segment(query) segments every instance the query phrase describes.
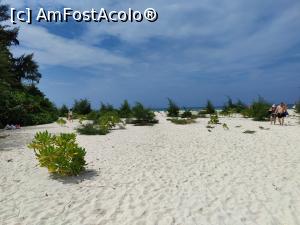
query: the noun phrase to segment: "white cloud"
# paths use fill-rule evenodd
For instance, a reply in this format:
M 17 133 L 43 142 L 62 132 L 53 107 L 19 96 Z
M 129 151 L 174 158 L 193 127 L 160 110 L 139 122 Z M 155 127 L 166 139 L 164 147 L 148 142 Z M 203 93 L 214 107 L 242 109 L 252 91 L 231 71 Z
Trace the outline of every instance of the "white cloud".
M 113 65 L 126 65 L 130 63 L 130 60 L 126 58 L 113 53 L 108 51 L 88 44 L 77 40 L 73 40 L 61 37 L 50 33 L 44 28 L 38 26 L 32 25 L 22 25 L 20 31 L 19 38 L 21 41 L 21 47 L 22 48 L 18 47 L 14 50 L 15 54 L 21 54 L 24 52 L 31 52 L 33 51 L 38 62 L 44 65 L 59 65 L 63 66 L 76 68 L 87 67 L 98 67 L 104 64 Z

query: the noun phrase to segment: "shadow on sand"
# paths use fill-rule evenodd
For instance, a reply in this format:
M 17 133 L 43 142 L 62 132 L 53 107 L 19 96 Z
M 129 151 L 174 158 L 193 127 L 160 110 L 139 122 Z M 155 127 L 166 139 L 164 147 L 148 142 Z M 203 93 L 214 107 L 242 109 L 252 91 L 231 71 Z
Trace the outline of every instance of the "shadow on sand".
M 62 183 L 67 184 L 79 184 L 84 181 L 87 180 L 94 180 L 98 175 L 97 171 L 92 169 L 89 169 L 84 171 L 77 176 L 65 176 L 67 177 L 57 175 L 55 174 L 50 175 L 51 178 Z

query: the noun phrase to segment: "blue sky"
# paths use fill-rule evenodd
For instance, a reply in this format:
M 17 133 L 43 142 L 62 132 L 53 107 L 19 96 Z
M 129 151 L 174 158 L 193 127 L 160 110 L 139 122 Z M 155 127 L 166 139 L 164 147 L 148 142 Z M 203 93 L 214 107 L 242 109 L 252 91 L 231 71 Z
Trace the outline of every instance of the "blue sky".
M 132 8 L 138 10 L 143 10 L 149 7 L 155 8 L 159 14 L 159 20 L 154 23 L 145 22 L 139 23 L 48 23 L 20 24 L 20 46 L 14 49 L 14 55 L 33 52 L 38 63 L 43 77 L 39 85 L 48 97 L 58 105 L 63 103 L 72 104 L 75 98 L 89 98 L 96 109 L 101 102 L 109 102 L 117 106 L 126 98 L 131 102 L 140 101 L 151 107 L 164 107 L 167 103 L 167 96 L 173 99 L 181 106 L 202 106 L 209 98 L 217 105 L 222 105 L 227 96 L 249 102 L 261 95 L 271 102 L 285 101 L 291 103 L 300 98 L 300 4 L 299 0 L 168 0 L 153 0 L 149 2 L 137 0 L 120 1 L 108 0 L 97 1 L 89 0 L 70 1 L 66 0 L 6 0 L 12 7 L 23 9 L 28 6 L 34 11 L 42 7 L 49 10 L 55 10 L 67 7 L 79 10 L 99 9 L 103 6 L 109 10 L 118 10 Z

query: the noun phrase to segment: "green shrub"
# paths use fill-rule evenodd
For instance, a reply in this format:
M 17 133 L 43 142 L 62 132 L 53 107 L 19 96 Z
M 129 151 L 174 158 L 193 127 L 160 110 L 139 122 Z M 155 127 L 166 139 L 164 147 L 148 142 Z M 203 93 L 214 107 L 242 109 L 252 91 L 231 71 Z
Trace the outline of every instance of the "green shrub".
M 55 122 L 61 126 L 65 125 L 67 123 L 66 120 L 62 119 L 64 118 L 60 118 Z
M 210 122 L 209 120 L 208 124 L 218 124 L 219 123 L 219 119 L 217 114 L 211 114 L 210 117 Z
M 297 113 L 300 113 L 300 99 L 297 103 L 296 101 L 296 104 L 295 107 L 296 105 L 295 109 Z
M 42 96 L 38 95 L 34 96 L 22 90 L 11 90 L 9 91 L 5 90 L 2 92 L 0 92 L 0 121 L 3 125 L 10 124 L 19 124 L 24 126 L 33 125 L 52 123 L 58 119 L 58 112 L 55 106 L 46 98 Z
M 193 116 L 191 111 L 186 109 L 184 109 L 186 110 L 182 113 L 181 118 L 192 118 Z
M 117 112 L 113 112 L 114 111 L 110 112 L 106 112 L 105 114 L 101 115 L 98 121 L 98 125 L 99 125 L 101 129 L 106 130 L 110 130 L 116 126 L 118 124 L 123 123 L 119 116 Z
M 75 100 L 73 107 L 73 112 L 80 115 L 86 115 L 90 113 L 91 111 L 91 105 L 89 101 L 90 100 L 85 99 L 81 99 L 79 100 Z
M 140 103 L 138 101 L 132 109 L 134 119 L 135 118 L 132 122 L 133 123 L 136 125 L 152 125 L 158 123 L 158 120 L 155 119 L 155 115 L 154 112 L 147 108 L 143 108 L 145 107 Z
M 237 103 L 233 103 L 232 99 L 229 96 L 227 103 L 225 104 L 221 113 L 222 115 L 227 116 L 236 113 L 240 113 L 247 108 L 246 104 L 245 104 L 240 100 L 237 101 Z
M 214 114 L 216 112 L 215 108 L 210 100 L 208 100 L 207 103 L 205 110 L 206 114 Z
M 132 116 L 132 111 L 130 106 L 127 100 L 125 100 L 121 106 L 119 110 L 120 119 L 121 118 L 131 118 Z
M 86 124 L 81 125 L 78 129 L 77 127 L 77 132 L 83 135 L 105 135 L 109 133 L 109 130 L 106 128 L 101 127 L 90 123 Z
M 168 119 L 173 123 L 179 125 L 185 125 L 195 123 L 196 121 L 192 119 L 186 119 L 172 118 L 173 119 Z
M 115 110 L 114 107 L 110 104 L 106 104 L 106 105 L 103 103 L 102 102 L 100 108 L 99 112 L 99 116 L 101 116 L 109 112 L 117 112 L 116 108 Z
M 177 117 L 179 116 L 179 112 L 180 108 L 178 107 L 176 103 L 169 98 L 168 99 L 168 103 L 167 116 L 170 117 Z
M 85 149 L 78 146 L 76 142 L 76 134 L 61 134 L 58 136 L 49 134 L 46 130 L 45 132 L 40 132 L 35 135 L 34 140 L 30 143 L 28 147 L 34 150 L 36 156 L 39 161 L 41 167 L 46 167 L 50 173 L 58 174 L 63 176 L 70 175 L 77 175 L 83 170 L 86 163 L 84 158 L 86 153 Z
M 269 120 L 269 115 L 268 111 L 271 106 L 272 105 L 267 102 L 261 97 L 259 97 L 258 100 L 254 101 L 249 108 L 245 109 L 242 111 L 242 115 L 245 117 L 249 117 L 256 121 L 265 121 Z
M 94 111 L 91 111 L 88 115 L 87 113 L 86 119 L 88 120 L 97 121 L 99 117 L 99 113 L 98 112 L 93 110 Z

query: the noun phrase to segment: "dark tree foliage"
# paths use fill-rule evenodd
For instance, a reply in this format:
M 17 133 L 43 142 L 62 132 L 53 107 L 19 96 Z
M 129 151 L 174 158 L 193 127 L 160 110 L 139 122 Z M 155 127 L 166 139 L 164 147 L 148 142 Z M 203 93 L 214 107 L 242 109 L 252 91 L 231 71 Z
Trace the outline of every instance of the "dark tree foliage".
M 297 113 L 300 113 L 300 99 L 297 103 L 296 101 L 295 107 L 296 105 L 295 109 Z
M 208 100 L 207 103 L 205 110 L 207 114 L 214 114 L 216 111 L 214 106 L 210 100 Z
M 75 100 L 73 107 L 73 109 L 74 113 L 82 115 L 86 115 L 90 113 L 92 111 L 91 109 L 91 105 L 88 99 L 82 99 L 78 100 Z
M 131 118 L 132 116 L 132 111 L 130 106 L 127 100 L 124 100 L 124 101 L 119 110 L 119 114 L 121 118 Z
M 8 25 L 2 25 L 1 22 L 4 22 L 9 19 L 9 7 L 6 5 L 0 5 L 0 107 L 0 127 L 10 124 L 33 125 L 54 122 L 57 118 L 57 109 L 44 95 L 35 85 L 39 82 L 41 75 L 38 70 L 38 65 L 33 59 L 33 54 L 28 55 L 24 55 L 19 58 L 14 58 L 10 50 L 11 45 L 19 45 L 18 36 L 18 28 L 12 28 Z
M 232 100 L 229 96 L 227 102 L 224 106 L 222 112 L 223 114 L 240 113 L 247 108 L 247 105 L 240 100 L 239 100 L 235 103 L 234 104 Z
M 109 112 L 113 112 L 118 110 L 114 109 L 113 105 L 109 104 L 104 104 L 102 101 L 101 104 L 99 112 L 100 115 L 103 115 Z
M 67 117 L 69 109 L 68 108 L 64 103 L 61 108 L 59 110 L 59 116 L 62 117 Z
M 133 116 L 135 119 L 134 123 L 137 125 L 146 125 L 158 123 L 159 122 L 155 119 L 155 115 L 154 112 L 149 109 L 144 107 L 141 103 L 137 102 L 133 108 L 132 107 Z
M 169 98 L 168 99 L 168 106 L 167 110 L 168 114 L 167 112 L 168 117 L 178 117 L 179 115 L 179 111 L 180 109 L 174 101 Z
M 254 119 L 252 120 L 259 121 L 265 121 L 269 119 L 269 115 L 268 111 L 271 106 L 271 104 L 261 97 L 260 97 L 252 103 L 250 107 L 242 111 L 242 114 L 246 117 L 250 117 Z

